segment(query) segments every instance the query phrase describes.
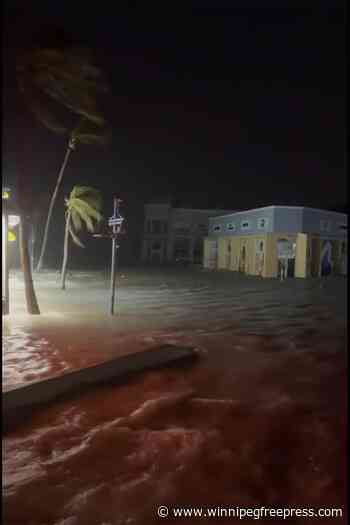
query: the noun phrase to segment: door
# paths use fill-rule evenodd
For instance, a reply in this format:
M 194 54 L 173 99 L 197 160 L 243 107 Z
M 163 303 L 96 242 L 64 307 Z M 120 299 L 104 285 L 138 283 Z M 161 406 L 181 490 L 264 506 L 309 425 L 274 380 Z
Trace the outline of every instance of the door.
M 244 273 L 246 272 L 246 268 L 247 252 L 246 246 L 244 243 L 241 247 L 239 265 L 239 272 Z
M 285 273 L 284 272 L 284 276 L 290 277 L 294 277 L 295 273 L 295 263 L 296 247 L 296 243 L 288 239 L 279 239 L 277 242 L 278 266 L 278 277 L 281 277 L 282 269 Z
M 162 261 L 162 243 L 159 241 L 153 241 L 151 247 L 151 262 L 154 264 L 160 264 Z
M 311 259 L 310 272 L 312 277 L 318 277 L 319 275 L 320 259 L 320 239 L 316 238 L 312 238 L 311 243 Z
M 231 254 L 232 252 L 231 243 L 230 241 L 226 241 L 226 255 L 225 253 L 226 258 L 225 263 L 225 267 L 226 269 L 230 269 L 231 267 Z
M 213 241 L 209 241 L 209 245 L 208 262 L 208 267 L 212 269 L 216 269 L 217 267 L 217 241 L 215 240 L 211 240 Z
M 265 250 L 265 245 L 264 240 L 257 240 L 256 242 L 255 263 L 255 274 L 259 276 L 263 275 L 264 266 Z
M 330 241 L 326 240 L 322 242 L 321 255 L 321 276 L 326 276 L 331 274 L 332 272 L 332 245 Z

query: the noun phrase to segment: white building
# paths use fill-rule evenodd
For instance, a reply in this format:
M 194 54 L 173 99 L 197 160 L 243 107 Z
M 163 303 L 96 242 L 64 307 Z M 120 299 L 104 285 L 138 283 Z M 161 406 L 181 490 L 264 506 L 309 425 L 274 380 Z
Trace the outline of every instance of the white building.
M 159 264 L 175 262 L 177 260 L 200 264 L 203 260 L 203 245 L 204 239 L 208 234 L 209 218 L 229 213 L 233 213 L 233 210 L 201 209 L 190 209 L 173 207 L 169 202 L 165 204 L 151 204 L 145 205 L 144 232 L 142 251 L 142 261 L 150 263 Z

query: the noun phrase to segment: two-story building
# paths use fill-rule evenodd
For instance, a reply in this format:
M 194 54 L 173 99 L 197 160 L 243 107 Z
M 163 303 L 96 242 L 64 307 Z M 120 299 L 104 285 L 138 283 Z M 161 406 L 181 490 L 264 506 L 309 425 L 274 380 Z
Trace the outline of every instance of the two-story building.
M 174 262 L 178 260 L 201 264 L 203 260 L 203 245 L 204 239 L 208 234 L 209 218 L 228 213 L 232 213 L 232 210 L 199 209 L 181 208 L 173 207 L 170 202 L 165 204 L 146 204 L 144 210 L 145 214 L 144 221 L 144 234 L 142 248 L 142 261 L 148 263 L 161 264 Z
M 285 206 L 269 206 L 265 207 L 209 218 L 209 233 L 204 242 L 204 251 L 203 264 L 206 269 L 226 269 L 263 277 L 279 277 L 282 259 L 287 266 L 287 276 L 294 277 L 322 276 L 330 273 L 347 275 L 347 214 L 305 207 Z

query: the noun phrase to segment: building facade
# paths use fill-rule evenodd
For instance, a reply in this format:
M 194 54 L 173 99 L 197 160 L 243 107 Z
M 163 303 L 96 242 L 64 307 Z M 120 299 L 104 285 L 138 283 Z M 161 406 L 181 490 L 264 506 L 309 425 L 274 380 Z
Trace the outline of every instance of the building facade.
M 329 274 L 347 274 L 347 214 L 304 207 L 270 206 L 209 218 L 209 233 L 204 242 L 203 266 L 209 269 L 225 269 L 263 277 L 279 277 L 282 268 L 286 267 L 288 277 L 316 277 Z
M 165 204 L 149 204 L 145 205 L 144 226 L 144 233 L 142 247 L 142 261 L 146 263 L 161 264 L 179 261 L 202 264 L 203 258 L 203 247 L 204 239 L 208 234 L 209 218 L 228 213 L 232 213 L 232 210 L 224 210 L 192 209 L 172 207 L 170 203 Z

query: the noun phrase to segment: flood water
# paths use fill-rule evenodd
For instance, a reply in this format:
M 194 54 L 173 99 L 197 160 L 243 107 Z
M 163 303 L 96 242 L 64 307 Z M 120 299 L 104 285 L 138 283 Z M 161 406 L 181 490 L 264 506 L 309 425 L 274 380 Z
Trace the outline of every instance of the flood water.
M 118 321 L 103 320 L 99 313 L 77 317 L 44 316 L 38 321 L 11 318 L 6 322 L 3 349 L 4 362 L 3 381 L 7 388 L 83 366 L 162 343 L 193 345 L 202 353 L 196 364 L 135 375 L 123 384 L 98 387 L 35 412 L 31 418 L 3 436 L 3 521 L 5 525 L 81 525 L 146 524 L 160 522 L 156 512 L 159 505 L 188 505 L 342 507 L 345 512 L 346 404 L 347 376 L 346 341 L 346 294 L 343 279 L 327 290 L 314 283 L 287 282 L 282 290 L 278 283 L 235 279 L 230 289 L 227 276 L 183 276 L 182 281 L 166 274 L 144 281 L 136 274 L 125 277 L 130 281 L 120 293 L 128 303 Z M 153 312 L 150 316 L 141 298 L 149 296 L 154 287 Z M 73 300 L 65 308 L 72 308 Z

